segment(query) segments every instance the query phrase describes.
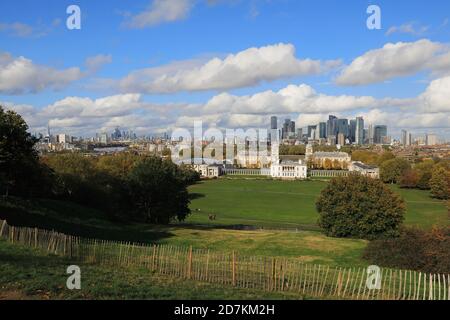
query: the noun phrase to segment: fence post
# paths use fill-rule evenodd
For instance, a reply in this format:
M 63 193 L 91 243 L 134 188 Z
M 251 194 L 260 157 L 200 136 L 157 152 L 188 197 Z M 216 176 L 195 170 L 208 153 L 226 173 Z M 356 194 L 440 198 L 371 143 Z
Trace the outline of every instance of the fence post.
M 6 226 L 6 220 L 4 220 L 3 219 L 2 224 L 0 231 L 0 239 L 3 235 L 3 232 Z
M 234 250 L 232 253 L 232 285 L 235 286 L 236 286 L 236 255 Z
M 187 275 L 188 279 L 191 279 L 192 267 L 192 246 L 189 247 L 188 260 L 188 271 Z

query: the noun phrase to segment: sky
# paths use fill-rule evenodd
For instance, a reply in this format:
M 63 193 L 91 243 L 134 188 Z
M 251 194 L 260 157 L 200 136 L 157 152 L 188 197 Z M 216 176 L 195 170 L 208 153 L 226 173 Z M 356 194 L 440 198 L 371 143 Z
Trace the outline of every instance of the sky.
M 0 6 L 0 104 L 21 114 L 29 124 L 31 132 L 46 132 L 48 124 L 54 134 L 63 133 L 79 136 L 91 136 L 98 132 L 111 132 L 117 127 L 144 135 L 160 134 L 178 128 L 192 129 L 195 121 L 201 120 L 205 128 L 268 128 L 271 115 L 295 120 L 299 128 L 327 120 L 329 114 L 350 119 L 362 115 L 367 125 L 387 124 L 390 136 L 397 137 L 403 128 L 417 136 L 433 132 L 443 139 L 450 139 L 450 2 L 446 0 L 412 1 L 318 0 L 314 1 L 294 0 L 70 0 L 2 0 Z M 66 12 L 71 4 L 80 8 L 80 29 L 68 29 L 67 20 L 71 20 L 73 11 Z M 371 21 L 373 12 L 366 12 L 372 4 L 380 9 L 380 29 L 368 29 L 367 20 Z

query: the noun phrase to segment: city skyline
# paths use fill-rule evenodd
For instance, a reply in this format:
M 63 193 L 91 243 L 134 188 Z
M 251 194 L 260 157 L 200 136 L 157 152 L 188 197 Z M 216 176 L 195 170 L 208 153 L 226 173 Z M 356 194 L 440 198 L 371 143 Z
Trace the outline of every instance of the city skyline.
M 392 137 L 400 139 L 404 129 L 416 136 L 433 133 L 446 140 L 450 139 L 450 56 L 448 15 L 450 4 L 441 2 L 431 8 L 425 0 L 411 3 L 379 1 L 382 17 L 382 30 L 369 30 L 366 25 L 367 5 L 365 1 L 301 3 L 294 1 L 238 1 L 142 0 L 126 6 L 118 1 L 111 1 L 108 7 L 93 2 L 78 1 L 82 16 L 81 30 L 68 30 L 66 26 L 66 3 L 55 6 L 21 0 L 26 12 L 19 15 L 11 3 L 0 4 L 4 16 L 0 21 L 0 104 L 23 115 L 30 126 L 30 132 L 45 133 L 48 125 L 57 133 L 87 137 L 99 132 L 112 132 L 117 126 L 134 132 L 139 136 L 160 135 L 179 127 L 191 128 L 195 120 L 202 120 L 207 127 L 230 128 L 268 127 L 271 114 L 295 121 L 297 129 L 327 121 L 330 113 L 340 119 L 363 117 L 366 124 L 385 124 Z M 361 136 L 357 121 L 347 124 Z

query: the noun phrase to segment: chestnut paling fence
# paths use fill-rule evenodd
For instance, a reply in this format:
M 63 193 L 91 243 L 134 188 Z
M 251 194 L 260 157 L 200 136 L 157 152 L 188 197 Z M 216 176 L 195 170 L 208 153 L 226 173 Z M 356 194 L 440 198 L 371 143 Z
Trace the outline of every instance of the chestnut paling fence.
M 166 245 L 148 245 L 81 238 L 41 229 L 9 226 L 6 221 L 0 220 L 0 237 L 10 242 L 42 249 L 52 254 L 68 257 L 76 261 L 126 267 L 142 267 L 163 275 L 237 287 L 275 292 L 287 292 L 314 297 L 321 297 L 341 299 L 424 300 L 450 300 L 450 274 L 432 274 L 407 270 L 401 270 L 382 268 L 380 274 L 379 289 L 369 289 L 367 268 L 344 268 L 302 263 L 298 260 L 285 258 L 248 256 L 240 255 L 235 252 L 215 252 L 203 249 Z

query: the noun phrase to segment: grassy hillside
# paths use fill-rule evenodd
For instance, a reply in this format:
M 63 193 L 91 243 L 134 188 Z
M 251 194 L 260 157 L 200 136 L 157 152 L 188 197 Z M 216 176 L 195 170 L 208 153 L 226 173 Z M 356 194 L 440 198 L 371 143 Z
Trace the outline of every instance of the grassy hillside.
M 288 293 L 278 294 L 252 290 L 243 290 L 197 282 L 177 279 L 154 274 L 145 269 L 126 268 L 120 269 L 96 265 L 86 264 L 79 265 L 81 269 L 81 290 L 67 290 L 66 285 L 67 275 L 65 269 L 74 262 L 67 259 L 42 253 L 36 250 L 16 245 L 11 245 L 0 239 L 0 300 L 9 299 L 258 299 L 302 299 L 300 295 Z
M 40 199 L 24 203 L 19 200 L 8 203 L 0 204 L 0 217 L 8 218 L 9 224 L 57 230 L 64 233 L 90 238 L 126 241 L 141 243 L 170 244 L 181 246 L 192 246 L 196 248 L 220 251 L 230 251 L 234 250 L 244 254 L 256 256 L 293 257 L 302 261 L 333 265 L 348 266 L 367 265 L 360 258 L 363 250 L 366 245 L 366 241 L 354 239 L 341 239 L 329 238 L 317 231 L 284 231 L 262 230 L 243 231 L 211 226 L 180 225 L 162 226 L 134 223 L 112 222 L 101 218 L 101 213 L 69 202 L 64 202 Z M 91 216 L 85 216 L 81 214 L 85 210 L 90 210 Z M 96 219 L 101 219 L 97 224 Z M 5 212 L 10 213 L 6 217 Z
M 297 228 L 317 229 L 316 224 L 318 215 L 314 205 L 320 192 L 327 184 L 323 181 L 289 181 L 242 179 L 231 179 L 224 178 L 215 180 L 205 180 L 189 188 L 193 198 L 191 205 L 193 213 L 187 220 L 192 223 L 234 224 L 255 225 L 264 227 Z M 406 202 L 407 210 L 404 222 L 408 225 L 417 225 L 421 227 L 428 228 L 435 224 L 440 225 L 449 225 L 448 213 L 444 203 L 431 198 L 428 191 L 401 189 L 394 185 L 390 187 L 402 196 Z M 217 215 L 217 220 L 212 222 L 208 218 L 209 213 Z

